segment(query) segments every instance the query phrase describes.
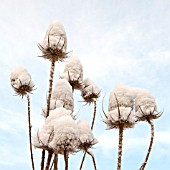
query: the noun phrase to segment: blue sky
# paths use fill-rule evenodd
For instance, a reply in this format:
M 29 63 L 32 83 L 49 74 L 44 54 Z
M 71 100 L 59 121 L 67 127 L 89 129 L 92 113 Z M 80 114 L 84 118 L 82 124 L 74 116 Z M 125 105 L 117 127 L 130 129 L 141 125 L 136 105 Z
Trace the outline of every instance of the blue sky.
M 109 93 L 118 83 L 122 83 L 128 86 L 145 88 L 149 90 L 156 99 L 159 110 L 164 112 L 161 118 L 154 121 L 155 127 L 155 139 L 152 152 L 146 170 L 166 170 L 170 169 L 169 161 L 170 151 L 170 131 L 169 116 L 170 108 L 169 104 L 170 98 L 169 94 L 170 88 L 170 26 L 169 22 L 170 16 L 170 1 L 166 0 L 120 0 L 108 0 L 104 1 L 98 0 L 75 1 L 67 0 L 50 1 L 44 0 L 40 1 L 26 0 L 6 0 L 1 2 L 0 9 L 1 13 L 0 20 L 0 93 L 0 169 L 5 170 L 29 170 L 31 165 L 29 151 L 26 100 L 13 96 L 14 93 L 11 87 L 9 78 L 12 70 L 18 66 L 23 66 L 29 71 L 37 88 L 32 96 L 31 94 L 33 134 L 43 123 L 44 119 L 41 115 L 41 110 L 45 103 L 48 86 L 49 70 L 50 64 L 49 62 L 37 57 L 40 53 L 36 43 L 41 41 L 49 24 L 54 20 L 59 20 L 64 24 L 68 39 L 68 50 L 73 50 L 73 53 L 79 57 L 82 63 L 84 71 L 84 77 L 90 77 L 102 89 L 102 95 L 106 94 L 104 105 L 106 112 L 108 105 L 108 97 Z M 132 130 L 125 130 L 123 150 L 123 157 L 122 170 L 128 170 L 138 169 L 144 159 L 148 146 L 150 131 L 149 125 L 145 123 L 139 123 Z M 105 126 L 101 120 L 100 113 L 102 113 L 101 104 L 102 97 L 98 100 L 98 114 L 95 126 L 94 133 L 99 142 L 93 150 L 96 158 L 98 170 L 108 169 L 106 170 L 116 169 L 118 132 L 114 130 L 105 131 Z M 70 169 L 74 170 L 78 169 L 83 154 L 79 153 L 70 157 Z M 79 118 L 83 118 L 90 121 L 92 116 L 93 106 L 86 106 L 81 109 Z M 63 71 L 64 63 L 57 63 L 55 71 L 55 82 Z M 79 92 L 75 92 L 75 113 L 83 103 L 77 101 L 82 100 Z M 41 153 L 37 148 L 34 152 L 36 169 L 39 169 Z M 84 170 L 92 170 L 91 159 L 87 157 L 84 166 Z M 59 169 L 63 169 L 63 157 L 59 158 Z

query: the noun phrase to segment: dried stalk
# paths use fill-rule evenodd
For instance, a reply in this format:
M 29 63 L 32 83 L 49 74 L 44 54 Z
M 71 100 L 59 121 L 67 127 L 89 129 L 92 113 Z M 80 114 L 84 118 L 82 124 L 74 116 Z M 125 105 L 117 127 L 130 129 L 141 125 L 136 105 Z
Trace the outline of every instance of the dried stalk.
M 80 167 L 80 170 L 82 170 L 83 165 L 86 155 L 87 151 L 85 151 L 84 154 Z
M 34 166 L 33 154 L 32 149 L 32 143 L 31 138 L 32 134 L 31 136 L 31 131 L 32 125 L 31 127 L 30 113 L 30 98 L 28 93 L 27 95 L 28 109 L 28 117 L 29 131 L 29 139 L 30 151 L 31 157 L 32 169 L 34 170 L 35 169 Z
M 49 115 L 50 107 L 50 103 L 52 91 L 53 81 L 54 74 L 55 64 L 55 60 L 52 60 L 51 63 L 50 75 L 49 84 L 48 96 L 47 103 L 47 108 L 46 117 L 50 116 Z M 41 169 L 42 170 L 44 169 L 44 165 L 45 155 L 45 150 L 43 150 L 42 153 Z
M 94 170 L 97 170 L 95 159 L 93 154 L 89 151 L 86 152 L 92 157 L 93 164 L 94 166 Z
M 91 127 L 91 130 L 93 130 L 95 120 L 96 116 L 96 112 L 97 104 L 95 100 L 94 102 L 94 113 Z
M 49 170 L 51 160 L 53 152 L 49 151 L 48 154 L 47 162 L 46 165 L 45 170 Z
M 45 150 L 43 150 L 42 153 L 41 166 L 41 170 L 44 170 L 44 166 L 45 158 Z
M 151 136 L 150 143 L 147 154 L 145 160 L 140 168 L 140 170 L 144 170 L 146 165 L 149 158 L 149 156 L 151 152 L 152 147 L 154 138 L 154 125 L 150 119 L 147 119 L 147 122 L 150 124 L 151 128 Z
M 55 154 L 53 162 L 54 168 L 54 170 L 58 170 L 58 154 Z
M 55 60 L 52 60 L 51 63 L 50 75 L 49 84 L 48 98 L 47 101 L 47 113 L 46 117 L 50 116 L 49 115 L 50 107 L 50 103 L 52 91 L 53 80 L 54 74 L 55 64 Z
M 121 170 L 121 164 L 122 152 L 123 138 L 123 126 L 120 126 L 119 129 L 119 140 L 118 153 L 118 159 L 117 166 L 117 170 Z
M 65 166 L 65 170 L 68 170 L 68 154 L 66 150 L 64 150 L 64 154 Z

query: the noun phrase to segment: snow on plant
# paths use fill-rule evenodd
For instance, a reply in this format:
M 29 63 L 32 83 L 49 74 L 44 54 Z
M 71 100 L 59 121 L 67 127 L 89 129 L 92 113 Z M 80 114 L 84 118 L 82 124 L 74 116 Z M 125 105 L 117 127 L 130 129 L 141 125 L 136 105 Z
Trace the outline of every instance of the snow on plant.
M 73 89 L 80 89 L 82 88 L 83 76 L 83 68 L 81 63 L 78 57 L 74 56 L 70 57 L 67 63 L 66 63 L 63 75 L 60 77 L 66 79 L 67 81 L 68 79 L 68 81 L 72 87 L 73 91 L 75 90 Z
M 83 85 L 83 86 L 81 90 L 82 96 L 85 102 L 88 104 L 94 103 L 94 111 L 93 118 L 91 126 L 92 131 L 93 130 L 96 114 L 97 104 L 96 102 L 97 100 L 100 96 L 100 92 L 101 92 L 99 88 L 90 78 L 86 78 L 85 80 L 84 78 Z
M 11 72 L 10 81 L 11 81 L 11 85 L 17 95 L 22 96 L 22 99 L 25 95 L 27 97 L 28 111 L 28 116 L 29 132 L 29 141 L 30 151 L 31 159 L 32 169 L 34 170 L 34 162 L 32 149 L 31 128 L 30 112 L 30 98 L 29 93 L 31 93 L 34 89 L 34 84 L 32 80 L 30 75 L 26 69 L 22 67 L 18 67 L 13 71 Z
M 54 109 L 59 107 L 63 107 L 67 109 L 72 111 L 73 113 L 74 107 L 74 101 L 73 97 L 72 88 L 68 81 L 64 79 L 59 79 L 56 84 L 54 90 L 52 92 L 50 106 L 50 110 L 54 110 Z M 46 118 L 47 107 L 44 109 L 43 110 L 43 114 Z
M 94 166 L 94 169 L 96 170 L 96 166 L 95 159 L 93 153 L 88 150 L 90 148 L 98 142 L 97 139 L 95 139 L 93 135 L 90 127 L 88 123 L 89 122 L 87 122 L 84 120 L 79 120 L 77 123 L 79 130 L 79 134 L 80 142 L 79 146 L 80 150 L 83 150 L 84 151 L 84 155 L 80 166 L 80 170 L 81 170 L 85 159 L 86 153 L 88 153 L 92 158 Z

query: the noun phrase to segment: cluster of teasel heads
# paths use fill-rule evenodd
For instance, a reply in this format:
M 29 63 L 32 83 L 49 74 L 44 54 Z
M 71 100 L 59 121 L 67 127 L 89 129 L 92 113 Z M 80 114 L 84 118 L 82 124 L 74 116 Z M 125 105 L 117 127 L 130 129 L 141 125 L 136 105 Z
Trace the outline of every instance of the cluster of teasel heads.
M 58 154 L 64 155 L 65 166 L 65 170 L 69 169 L 68 168 L 68 159 L 70 153 L 75 153 L 79 151 L 83 151 L 84 155 L 80 167 L 81 170 L 87 152 L 92 158 L 95 170 L 96 166 L 94 155 L 89 149 L 93 147 L 97 142 L 96 137 L 95 139 L 92 132 L 96 115 L 96 104 L 97 100 L 100 96 L 100 90 L 94 82 L 88 78 L 83 80 L 83 68 L 81 63 L 78 57 L 74 56 L 69 56 L 70 52 L 67 52 L 67 37 L 63 26 L 59 21 L 54 21 L 49 27 L 43 40 L 38 46 L 42 53 L 41 57 L 48 59 L 51 63 L 47 103 L 43 110 L 43 116 L 45 117 L 45 121 L 43 126 L 35 135 L 32 143 L 30 112 L 30 99 L 29 95 L 34 89 L 34 85 L 31 79 L 31 77 L 27 70 L 21 67 L 16 68 L 11 74 L 11 85 L 18 96 L 27 96 L 28 102 L 28 111 L 29 133 L 30 151 L 31 155 L 32 169 L 35 170 L 33 156 L 32 145 L 36 148 L 42 149 L 41 170 L 46 170 L 51 169 L 58 170 Z M 74 112 L 74 102 L 73 93 L 75 89 L 80 90 L 84 101 L 88 104 L 94 104 L 94 114 L 92 120 L 91 127 L 86 120 L 81 120 L 77 121 Z M 55 63 L 64 61 L 68 57 L 68 61 L 66 62 L 64 71 L 60 78 L 53 89 L 53 82 L 55 66 Z M 47 152 L 48 154 L 47 160 L 45 157 Z
M 42 57 L 49 60 L 51 63 L 48 94 L 47 103 L 42 113 L 45 118 L 44 126 L 35 134 L 33 142 L 32 143 L 31 135 L 30 104 L 30 99 L 29 94 L 31 94 L 34 89 L 34 84 L 28 71 L 21 67 L 16 68 L 11 74 L 11 84 L 16 94 L 22 97 L 26 96 L 28 103 L 28 112 L 29 134 L 30 151 L 31 155 L 32 169 L 34 170 L 34 163 L 32 147 L 33 146 L 42 150 L 41 166 L 41 170 L 46 170 L 51 169 L 58 170 L 58 155 L 64 155 L 65 166 L 65 170 L 68 170 L 68 159 L 70 153 L 75 153 L 81 150 L 84 154 L 80 167 L 80 170 L 82 169 L 83 163 L 87 154 L 91 156 L 93 161 L 94 169 L 97 169 L 93 153 L 89 149 L 91 148 L 98 142 L 94 137 L 92 132 L 94 125 L 96 114 L 97 100 L 100 96 L 100 90 L 96 84 L 89 78 L 83 79 L 83 68 L 78 57 L 74 56 L 67 56 L 70 54 L 67 50 L 67 37 L 63 26 L 60 22 L 56 21 L 50 25 L 42 42 L 37 45 L 42 52 Z M 162 115 L 157 110 L 157 108 L 154 97 L 149 94 L 149 92 L 143 89 L 130 88 L 120 85 L 114 88 L 110 94 L 108 112 L 104 112 L 105 118 L 103 118 L 103 122 L 107 125 L 107 129 L 119 129 L 119 136 L 118 157 L 117 170 L 121 170 L 123 135 L 124 130 L 128 128 L 133 128 L 136 123 L 140 121 L 145 121 L 149 123 L 151 127 L 151 139 L 148 151 L 145 160 L 139 170 L 144 170 L 147 163 L 152 146 L 154 137 L 154 129 L 153 120 L 158 118 Z M 80 90 L 84 101 L 88 104 L 94 104 L 94 114 L 92 120 L 91 126 L 84 120 L 77 121 L 74 112 L 74 101 L 73 94 L 74 90 Z M 64 61 L 68 57 L 68 61 L 66 62 L 64 71 L 53 89 L 53 80 L 55 67 L 55 63 Z M 45 162 L 46 153 L 48 153 L 48 156 Z
M 153 96 L 147 91 L 143 89 L 137 88 L 130 88 L 126 87 L 123 85 L 119 85 L 111 91 L 109 98 L 109 104 L 108 111 L 106 114 L 103 109 L 105 117 L 103 120 L 106 125 L 107 125 L 107 129 L 119 129 L 118 159 L 117 164 L 117 170 L 121 170 L 122 151 L 123 139 L 123 131 L 128 128 L 133 128 L 136 123 L 140 121 L 145 121 L 149 123 L 151 127 L 151 138 L 149 148 L 145 159 L 141 167 L 140 166 L 140 170 L 144 170 L 148 160 L 151 150 L 153 142 L 154 136 L 154 125 L 152 121 L 160 117 L 161 113 L 158 112 L 155 100 Z

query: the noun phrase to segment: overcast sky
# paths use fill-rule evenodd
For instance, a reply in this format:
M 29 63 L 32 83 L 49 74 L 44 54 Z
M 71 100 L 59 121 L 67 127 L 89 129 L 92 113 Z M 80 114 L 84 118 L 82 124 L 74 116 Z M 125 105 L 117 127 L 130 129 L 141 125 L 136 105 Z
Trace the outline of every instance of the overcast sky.
M 68 39 L 68 50 L 73 50 L 73 54 L 79 57 L 82 63 L 84 71 L 84 77 L 90 77 L 101 89 L 102 93 L 98 102 L 97 117 L 94 129 L 94 134 L 99 142 L 93 149 L 96 158 L 98 170 L 109 170 L 116 169 L 118 133 L 116 130 L 105 131 L 106 126 L 101 120 L 102 109 L 101 105 L 102 97 L 106 94 L 104 105 L 105 111 L 107 111 L 109 94 L 116 84 L 121 83 L 131 87 L 147 88 L 156 99 L 159 110 L 164 112 L 161 118 L 154 121 L 155 127 L 155 139 L 152 152 L 146 170 L 166 170 L 170 169 L 169 159 L 170 153 L 170 126 L 169 122 L 170 118 L 170 79 L 170 9 L 170 0 L 88 0 L 84 1 L 76 0 L 36 0 L 6 0 L 4 1 L 0 0 L 0 66 L 0 169 L 5 170 L 30 170 L 31 165 L 29 151 L 26 100 L 15 96 L 10 84 L 9 76 L 12 70 L 19 66 L 25 67 L 31 75 L 37 89 L 31 97 L 32 113 L 31 117 L 33 129 L 33 133 L 43 125 L 44 119 L 41 115 L 42 109 L 45 104 L 48 87 L 48 83 L 50 62 L 37 57 L 40 53 L 36 43 L 41 42 L 50 23 L 55 20 L 61 21 L 65 28 Z M 135 170 L 139 168 L 145 157 L 149 142 L 150 134 L 150 126 L 146 123 L 138 123 L 133 129 L 125 131 L 124 139 L 122 165 L 122 170 Z M 69 166 L 71 170 L 75 170 L 79 167 L 83 153 L 70 156 L 70 162 Z M 79 120 L 81 118 L 91 121 L 93 106 L 87 106 L 81 108 Z M 83 105 L 81 101 L 80 92 L 75 92 L 75 112 L 78 112 L 79 107 Z M 55 71 L 55 82 L 63 71 L 64 63 L 57 63 Z M 36 169 L 39 169 L 41 151 L 37 149 L 34 152 Z M 91 160 L 88 156 L 84 166 L 84 170 L 89 170 L 93 169 Z M 64 161 L 61 155 L 59 162 L 59 169 L 63 169 Z

